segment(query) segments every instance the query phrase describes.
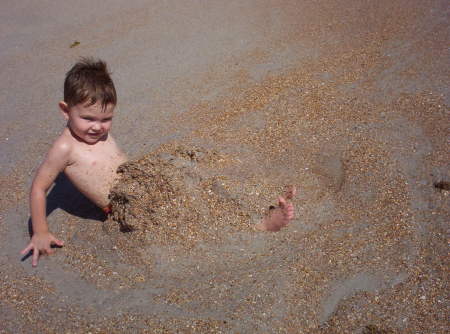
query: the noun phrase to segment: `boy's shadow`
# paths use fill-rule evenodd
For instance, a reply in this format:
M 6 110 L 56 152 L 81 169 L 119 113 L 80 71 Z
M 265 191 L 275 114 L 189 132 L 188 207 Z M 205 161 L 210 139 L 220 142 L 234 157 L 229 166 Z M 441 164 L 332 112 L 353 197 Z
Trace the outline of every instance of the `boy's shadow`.
M 60 173 L 56 179 L 52 188 L 47 196 L 46 213 L 47 218 L 54 210 L 59 208 L 67 212 L 72 215 L 82 218 L 100 221 L 104 222 L 107 218 L 104 212 L 95 205 L 78 190 L 63 173 Z M 31 216 L 28 221 L 28 231 L 31 239 L 33 233 Z M 22 261 L 26 260 L 32 253 L 31 251 L 22 258 Z

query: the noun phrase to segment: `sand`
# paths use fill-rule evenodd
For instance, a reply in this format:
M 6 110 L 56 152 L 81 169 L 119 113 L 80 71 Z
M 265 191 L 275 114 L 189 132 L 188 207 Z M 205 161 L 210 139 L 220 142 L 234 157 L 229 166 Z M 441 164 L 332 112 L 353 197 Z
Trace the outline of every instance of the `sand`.
M 161 104 L 155 103 L 151 116 L 160 111 L 155 127 L 145 112 L 133 111 L 116 124 L 118 134 L 123 133 L 125 149 L 134 141 L 142 143 L 130 150 L 136 155 L 118 170 L 123 179 L 111 193 L 116 218 L 108 220 L 74 192 L 62 177 L 49 195 L 60 209 L 49 215 L 52 231 L 67 243 L 54 256 L 43 259 L 36 270 L 15 255 L 27 239 L 26 225 L 16 224 L 28 214 L 8 197 L 2 199 L 1 241 L 6 253 L 1 259 L 1 332 L 36 332 L 251 333 L 444 333 L 448 332 L 448 224 L 449 220 L 448 87 L 448 11 L 444 1 L 354 2 L 327 1 L 296 3 L 288 1 L 267 7 L 275 14 L 269 15 L 257 5 L 240 8 L 230 4 L 234 14 L 246 13 L 253 31 L 270 34 L 267 40 L 253 37 L 239 26 L 228 28 L 244 40 L 252 40 L 248 48 L 235 46 L 229 60 L 205 57 L 213 64 L 172 84 L 173 102 L 160 94 Z M 253 226 L 288 184 L 295 184 L 300 192 L 294 200 L 297 216 L 288 227 L 276 233 L 256 232 Z M 14 193 L 21 206 L 26 205 L 26 173 L 16 173 L 2 179 L 2 185 Z M 136 93 L 137 102 L 128 102 L 120 108 L 138 109 L 148 100 Z M 222 18 L 234 22 L 220 6 L 214 3 L 204 11 L 223 14 Z M 177 14 L 191 17 L 196 28 L 195 13 L 178 4 Z M 264 30 L 270 16 L 274 33 Z M 119 222 L 126 223 L 131 232 L 121 232 Z M 208 28 L 216 28 L 212 21 L 202 21 Z M 120 34 L 121 42 L 136 38 Z M 132 29 L 137 35 L 147 24 Z M 168 13 L 159 8 L 162 17 Z
M 122 164 L 118 170 L 120 181 L 115 185 L 110 194 L 112 213 L 104 227 L 110 234 L 120 237 L 121 233 L 131 233 L 124 238 L 128 243 L 120 246 L 123 251 L 127 251 L 133 256 L 130 243 L 139 247 L 176 245 L 182 247 L 191 248 L 197 242 L 217 239 L 221 236 L 240 230 L 249 229 L 250 215 L 253 210 L 249 210 L 247 205 L 239 199 L 242 193 L 233 194 L 229 192 L 227 179 L 220 171 L 220 166 L 232 165 L 232 159 L 226 155 L 196 147 L 175 146 L 160 148 L 159 153 L 151 153 L 139 159 Z

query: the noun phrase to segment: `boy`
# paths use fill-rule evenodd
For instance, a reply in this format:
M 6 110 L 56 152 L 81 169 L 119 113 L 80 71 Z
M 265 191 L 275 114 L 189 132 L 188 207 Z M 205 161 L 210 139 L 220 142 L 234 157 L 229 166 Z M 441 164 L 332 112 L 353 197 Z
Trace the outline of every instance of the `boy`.
M 115 88 L 106 65 L 103 61 L 90 59 L 81 59 L 66 75 L 64 86 L 64 101 L 59 102 L 59 107 L 67 122 L 67 126 L 53 144 L 36 174 L 32 184 L 30 196 L 30 205 L 33 233 L 30 243 L 20 253 L 25 254 L 33 250 L 32 265 L 37 265 L 40 254 L 49 254 L 53 252 L 51 245 L 63 246 L 63 242 L 49 232 L 46 216 L 46 193 L 60 172 L 64 172 L 74 185 L 89 199 L 108 214 L 110 210 L 108 197 L 110 190 L 117 179 L 116 171 L 119 165 L 126 161 L 126 156 L 119 148 L 110 133 L 117 98 Z M 295 195 L 295 189 L 291 188 L 288 192 L 285 199 L 280 196 L 278 208 L 272 208 L 266 217 L 256 225 L 257 230 L 268 231 L 277 231 L 288 224 L 293 217 L 293 205 L 287 201 Z

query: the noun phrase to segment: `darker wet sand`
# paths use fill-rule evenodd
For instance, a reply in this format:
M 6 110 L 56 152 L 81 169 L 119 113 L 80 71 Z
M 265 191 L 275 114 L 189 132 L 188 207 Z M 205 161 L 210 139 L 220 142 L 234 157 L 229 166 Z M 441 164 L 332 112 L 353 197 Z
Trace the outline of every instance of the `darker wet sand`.
M 386 2 L 333 2 L 304 3 L 302 9 L 307 24 L 295 23 L 295 4 L 281 1 L 278 8 L 285 9 L 283 38 L 272 40 L 228 62 L 217 63 L 191 79 L 197 98 L 191 98 L 183 113 L 172 113 L 159 121 L 179 128 L 176 136 L 142 149 L 124 171 L 130 178 L 117 193 L 135 194 L 134 203 L 156 201 L 160 206 L 153 213 L 135 203 L 129 219 L 138 231 L 121 234 L 118 225 L 92 216 L 88 220 L 56 210 L 50 217 L 52 231 L 67 244 L 33 271 L 28 262 L 18 264 L 13 252 L 26 242 L 25 226 L 8 223 L 23 216 L 10 199 L 2 199 L 2 243 L 9 254 L 1 260 L 2 279 L 0 291 L 4 332 L 65 332 L 234 333 L 446 333 L 448 326 L 447 226 L 450 214 L 449 191 L 435 185 L 449 183 L 448 126 L 447 12 L 440 1 Z M 273 203 L 285 184 L 296 184 L 300 194 L 294 200 L 298 215 L 289 227 L 277 233 L 254 232 L 251 225 Z M 156 175 L 157 184 L 133 183 L 143 172 Z M 7 189 L 25 186 L 15 178 L 8 178 Z M 145 197 L 145 186 L 153 189 L 152 196 Z M 139 131 L 152 131 L 142 122 Z M 191 151 L 204 152 L 192 160 Z M 121 125 L 133 122 L 126 117 Z M 163 197 L 168 189 L 172 197 Z

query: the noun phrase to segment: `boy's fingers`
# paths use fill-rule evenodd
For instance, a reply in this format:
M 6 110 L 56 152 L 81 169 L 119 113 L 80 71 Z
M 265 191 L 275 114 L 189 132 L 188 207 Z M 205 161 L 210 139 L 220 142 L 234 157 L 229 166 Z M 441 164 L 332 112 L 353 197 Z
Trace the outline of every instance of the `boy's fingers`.
M 37 248 L 33 248 L 32 267 L 36 267 L 38 263 L 39 254 L 39 250 Z
M 52 239 L 52 243 L 57 245 L 58 246 L 63 246 L 64 244 L 64 242 L 58 239 L 54 238 Z
M 30 243 L 27 247 L 20 252 L 23 256 L 24 255 L 28 253 L 33 247 L 34 246 Z
M 49 255 L 53 254 L 54 252 L 51 248 L 47 248 L 49 249 L 46 249 L 46 253 Z

